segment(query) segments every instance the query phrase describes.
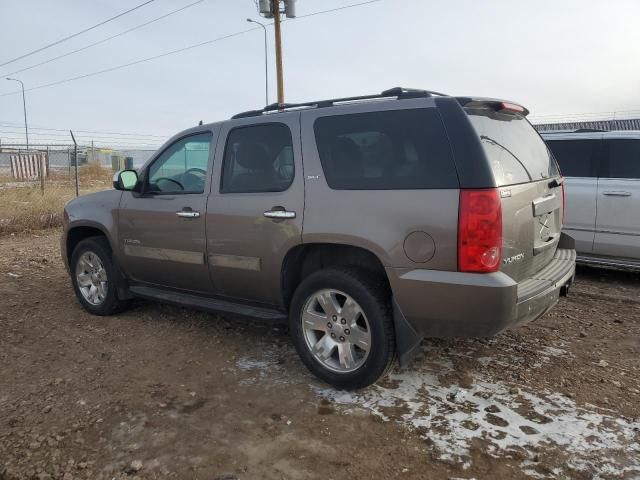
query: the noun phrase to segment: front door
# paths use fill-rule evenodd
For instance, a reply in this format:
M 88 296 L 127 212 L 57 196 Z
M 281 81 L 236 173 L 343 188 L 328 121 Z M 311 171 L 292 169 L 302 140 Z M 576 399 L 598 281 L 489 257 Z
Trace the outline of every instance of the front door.
M 124 259 L 123 268 L 131 279 L 137 282 L 199 292 L 211 292 L 211 284 L 205 257 L 206 242 L 205 221 L 207 196 L 210 186 L 213 131 L 205 131 L 178 139 L 161 152 L 141 173 L 143 193 L 124 192 L 120 205 L 118 242 Z
M 597 214 L 597 221 L 594 245 L 594 252 L 598 254 L 640 260 L 640 139 L 612 139 L 607 141 L 609 157 L 607 165 L 598 181 Z
M 207 247 L 210 272 L 215 291 L 218 295 L 273 305 L 281 304 L 280 281 L 283 260 L 290 249 L 301 243 L 304 201 L 304 187 L 299 132 L 299 112 L 275 114 L 276 120 L 252 118 L 225 124 L 220 133 L 220 146 L 217 150 L 214 173 L 215 182 L 207 205 Z

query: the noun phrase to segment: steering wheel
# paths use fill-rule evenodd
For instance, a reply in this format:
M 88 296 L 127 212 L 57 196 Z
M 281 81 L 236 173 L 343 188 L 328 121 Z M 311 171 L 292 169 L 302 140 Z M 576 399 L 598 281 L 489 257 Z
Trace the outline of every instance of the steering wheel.
M 189 168 L 189 169 L 185 171 L 184 175 L 190 174 L 190 173 L 194 172 L 202 175 L 204 179 L 205 176 L 206 178 L 206 171 L 202 169 L 195 167 L 191 168 Z
M 177 185 L 180 189 L 180 190 L 184 190 L 184 189 L 183 185 L 179 182 L 173 179 L 166 177 L 161 177 L 155 180 L 155 184 L 157 184 L 161 181 L 165 181 L 173 183 Z

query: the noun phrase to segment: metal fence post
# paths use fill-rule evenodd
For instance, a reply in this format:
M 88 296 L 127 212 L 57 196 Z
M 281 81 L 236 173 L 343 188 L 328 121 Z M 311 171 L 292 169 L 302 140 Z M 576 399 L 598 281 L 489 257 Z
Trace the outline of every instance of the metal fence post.
M 76 197 L 80 196 L 79 195 L 79 188 L 78 169 L 78 165 L 77 144 L 75 138 L 72 131 L 70 129 L 70 132 L 72 139 L 74 143 L 74 152 L 75 174 L 75 189 Z
M 40 176 L 40 178 L 41 194 L 44 195 L 45 187 L 45 159 L 44 155 L 41 153 L 39 154 L 38 155 L 38 168 Z

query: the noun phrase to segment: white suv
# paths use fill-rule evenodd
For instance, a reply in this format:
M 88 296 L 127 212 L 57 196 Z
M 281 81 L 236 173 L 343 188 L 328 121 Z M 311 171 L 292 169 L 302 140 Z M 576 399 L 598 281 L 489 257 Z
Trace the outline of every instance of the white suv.
M 593 131 L 580 130 L 571 132 L 543 132 L 542 136 L 546 140 L 556 159 L 565 178 L 566 208 L 565 231 L 574 238 L 579 262 L 614 267 L 640 269 L 640 131 Z

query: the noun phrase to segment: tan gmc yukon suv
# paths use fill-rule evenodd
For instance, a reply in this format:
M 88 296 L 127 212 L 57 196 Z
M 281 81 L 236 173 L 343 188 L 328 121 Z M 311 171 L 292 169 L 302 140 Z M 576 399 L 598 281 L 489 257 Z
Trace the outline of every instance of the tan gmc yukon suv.
M 198 309 L 274 321 L 288 319 L 292 339 L 303 362 L 317 376 L 338 388 L 359 388 L 377 381 L 397 359 L 408 363 L 424 337 L 488 336 L 539 317 L 566 294 L 575 274 L 574 241 L 561 232 L 564 206 L 563 180 L 545 144 L 527 120 L 525 107 L 501 100 L 448 96 L 423 90 L 395 88 L 376 95 L 272 106 L 236 115 L 230 120 L 194 127 L 171 138 L 141 169 L 117 172 L 113 190 L 83 196 L 66 204 L 62 251 L 79 303 L 92 314 L 107 315 L 119 311 L 133 297 L 191 306 Z

